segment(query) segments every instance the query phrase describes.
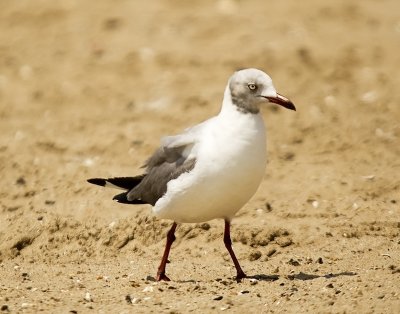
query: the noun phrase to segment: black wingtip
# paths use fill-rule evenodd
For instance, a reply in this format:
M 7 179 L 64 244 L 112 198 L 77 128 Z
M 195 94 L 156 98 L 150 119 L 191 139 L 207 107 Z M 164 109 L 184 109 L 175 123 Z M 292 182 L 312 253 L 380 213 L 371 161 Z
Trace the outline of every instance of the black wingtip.
M 127 204 L 146 204 L 148 203 L 141 201 L 143 200 L 136 200 L 129 201 L 127 198 L 127 192 L 123 192 L 125 193 L 118 194 L 113 197 L 113 200 L 117 201 L 118 203 Z
M 104 187 L 106 184 L 106 180 L 101 178 L 90 178 L 92 179 L 88 179 L 87 182 L 89 182 L 89 183 L 97 185 L 102 186 Z

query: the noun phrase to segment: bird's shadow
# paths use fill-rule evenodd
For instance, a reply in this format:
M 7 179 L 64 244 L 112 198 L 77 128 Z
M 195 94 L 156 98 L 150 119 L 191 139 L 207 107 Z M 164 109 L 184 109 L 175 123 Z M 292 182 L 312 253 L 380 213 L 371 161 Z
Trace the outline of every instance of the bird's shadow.
M 343 276 L 354 276 L 358 274 L 354 272 L 349 272 L 345 272 L 335 273 L 331 273 L 323 275 L 311 274 L 300 272 L 298 274 L 294 274 L 283 276 L 286 278 L 290 280 L 301 280 L 305 281 L 308 280 L 312 280 L 320 278 L 324 278 L 328 279 Z M 258 274 L 256 275 L 248 276 L 247 278 L 251 279 L 255 279 L 259 281 L 275 281 L 279 279 L 281 277 L 278 275 L 272 275 Z
M 282 277 L 291 280 L 300 280 L 304 281 L 317 279 L 320 278 L 324 278 L 328 279 L 343 276 L 354 276 L 358 274 L 354 272 L 350 272 L 344 271 L 346 272 L 334 273 L 330 273 L 322 275 L 313 274 L 309 274 L 301 272 L 297 274 L 293 274 L 280 276 L 278 275 L 273 275 L 259 274 L 247 276 L 245 279 L 254 279 L 258 281 L 264 281 L 273 282 L 278 280 Z M 182 283 L 197 283 L 200 281 L 191 279 L 185 280 L 178 280 L 175 282 Z M 157 281 L 154 277 L 148 275 L 147 280 L 152 281 Z M 236 282 L 236 277 L 231 277 L 227 281 Z M 227 282 L 220 278 L 215 281 Z
M 255 275 L 247 276 L 246 279 L 255 279 L 259 281 L 275 281 L 279 279 L 280 278 L 279 275 L 269 275 L 261 274 L 257 274 Z

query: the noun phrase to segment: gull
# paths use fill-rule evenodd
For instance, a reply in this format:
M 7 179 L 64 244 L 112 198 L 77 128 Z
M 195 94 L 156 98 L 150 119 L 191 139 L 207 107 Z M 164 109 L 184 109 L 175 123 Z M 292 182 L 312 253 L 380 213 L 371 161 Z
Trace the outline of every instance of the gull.
M 246 276 L 239 263 L 232 248 L 230 233 L 231 221 L 238 210 L 242 208 L 256 192 L 264 176 L 266 164 L 266 130 L 260 110 L 262 104 L 273 103 L 295 111 L 295 105 L 287 98 L 277 93 L 269 76 L 261 70 L 250 68 L 235 72 L 230 78 L 225 89 L 222 107 L 219 114 L 195 126 L 188 128 L 181 134 L 162 138 L 160 146 L 144 164 L 145 172 L 135 177 L 94 178 L 87 181 L 92 184 L 123 189 L 123 193 L 116 195 L 113 199 L 120 203 L 129 204 L 151 204 L 153 213 L 160 218 L 174 221 L 168 233 L 164 253 L 157 273 L 156 280 L 170 281 L 166 273 L 166 267 L 171 246 L 176 239 L 175 232 L 178 223 L 197 223 L 217 219 L 224 219 L 225 224 L 223 240 L 236 269 L 238 282 Z

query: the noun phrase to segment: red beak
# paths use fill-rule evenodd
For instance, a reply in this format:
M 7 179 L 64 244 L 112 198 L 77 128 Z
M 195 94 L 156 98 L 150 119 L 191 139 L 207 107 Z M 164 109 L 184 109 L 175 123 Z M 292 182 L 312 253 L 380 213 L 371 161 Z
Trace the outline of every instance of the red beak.
M 296 108 L 294 104 L 287 98 L 277 93 L 277 96 L 275 97 L 264 97 L 266 98 L 271 102 L 282 106 L 288 109 L 296 111 Z

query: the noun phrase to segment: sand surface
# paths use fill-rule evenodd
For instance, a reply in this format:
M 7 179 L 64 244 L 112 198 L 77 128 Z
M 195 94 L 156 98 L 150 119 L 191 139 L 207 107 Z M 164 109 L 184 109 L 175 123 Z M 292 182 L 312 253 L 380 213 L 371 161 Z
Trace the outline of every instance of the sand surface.
M 197 312 L 270 313 L 400 313 L 400 5 L 398 0 L 368 1 L 239 1 L 230 0 L 208 1 L 83 1 L 82 0 L 0 1 L 0 306 L 3 313 L 143 313 L 147 312 L 178 313 Z M 278 91 L 292 99 L 299 111 L 293 112 L 271 105 L 262 109 L 268 132 L 268 164 L 264 179 L 256 195 L 239 212 L 232 226 L 233 245 L 244 270 L 251 277 L 238 284 L 234 279 L 235 270 L 222 241 L 223 221 L 179 226 L 167 270 L 172 282 L 153 282 L 171 222 L 156 219 L 148 206 L 124 206 L 110 200 L 115 192 L 86 184 L 89 177 L 136 175 L 147 156 L 157 147 L 161 136 L 174 134 L 217 113 L 227 79 L 237 68 L 258 67 L 270 74 Z

